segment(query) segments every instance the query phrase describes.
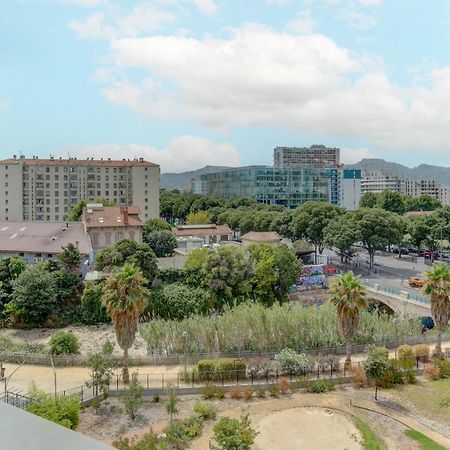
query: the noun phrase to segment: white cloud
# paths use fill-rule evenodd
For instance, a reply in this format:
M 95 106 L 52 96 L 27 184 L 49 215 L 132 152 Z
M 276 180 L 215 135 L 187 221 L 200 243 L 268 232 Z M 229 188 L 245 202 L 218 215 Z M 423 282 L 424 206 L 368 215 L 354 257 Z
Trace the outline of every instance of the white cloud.
M 157 31 L 164 25 L 175 21 L 174 15 L 166 11 L 160 10 L 156 8 L 149 2 L 144 2 L 136 5 L 129 14 L 109 20 L 103 12 L 95 12 L 88 16 L 80 20 L 73 20 L 69 22 L 68 27 L 74 31 L 78 37 L 85 39 L 108 39 L 128 37 L 136 37 Z
M 95 7 L 101 5 L 107 4 L 109 0 L 57 0 L 60 2 L 65 3 L 69 3 L 81 6 L 90 7 Z
M 192 0 L 193 2 L 202 13 L 206 15 L 215 15 L 218 11 L 218 7 L 214 0 Z
M 310 10 L 303 10 L 298 12 L 295 19 L 286 25 L 286 30 L 296 33 L 303 34 L 308 34 L 312 33 L 316 25 L 316 23 L 311 14 Z
M 351 164 L 356 163 L 360 161 L 364 158 L 375 158 L 376 156 L 368 149 L 364 147 L 356 148 L 351 148 L 345 147 L 341 149 L 341 162 L 345 164 Z
M 82 158 L 88 157 L 121 159 L 126 158 L 142 157 L 161 166 L 161 172 L 179 172 L 197 169 L 206 165 L 215 165 L 236 166 L 240 165 L 239 151 L 229 143 L 216 143 L 206 138 L 188 135 L 184 135 L 173 139 L 169 144 L 167 148 L 161 149 L 152 146 L 131 144 L 125 145 L 110 144 L 86 146 L 76 146 L 64 149 L 56 153 L 56 157 L 67 155 L 68 150 L 72 155 Z
M 450 113 L 447 106 L 450 96 L 450 67 L 432 71 L 424 82 L 401 86 L 390 81 L 383 63 L 365 54 L 354 53 L 321 34 L 298 34 L 279 32 L 256 24 L 247 24 L 232 31 L 228 38 L 219 38 L 209 35 L 199 38 L 176 35 L 159 35 L 142 38 L 116 39 L 111 42 L 113 69 L 120 70 L 113 82 L 109 82 L 101 89 L 111 103 L 128 107 L 147 115 L 159 117 L 185 117 L 199 121 L 204 126 L 219 129 L 227 129 L 234 126 L 279 126 L 336 137 L 365 139 L 383 148 L 420 148 L 445 152 L 450 138 Z M 126 73 L 136 68 L 148 72 L 140 81 L 130 80 Z

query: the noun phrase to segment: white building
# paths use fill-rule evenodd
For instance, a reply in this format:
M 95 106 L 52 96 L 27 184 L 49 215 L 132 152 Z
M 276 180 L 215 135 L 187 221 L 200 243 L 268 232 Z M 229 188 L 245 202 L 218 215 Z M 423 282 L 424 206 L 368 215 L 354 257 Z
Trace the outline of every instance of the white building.
M 341 176 L 340 179 L 340 198 L 339 205 L 347 210 L 351 211 L 356 210 L 359 206 L 362 194 L 362 179 L 361 170 L 340 169 Z
M 402 180 L 401 183 L 401 194 L 413 197 L 419 197 L 422 195 L 428 195 L 439 200 L 441 191 L 441 184 L 433 180 Z
M 129 160 L 94 159 L 80 160 L 75 158 L 65 159 L 47 159 L 15 157 L 0 161 L 0 186 L 2 193 L 0 197 L 0 220 L 11 221 L 64 221 L 71 210 L 79 201 L 86 200 L 93 203 L 97 199 L 107 199 L 115 202 L 119 206 L 133 205 L 139 207 L 142 220 L 159 217 L 159 201 L 160 169 L 159 165 L 139 159 Z
M 309 147 L 276 147 L 274 150 L 274 167 L 281 168 L 298 167 L 307 168 L 305 167 L 318 168 L 338 167 L 340 163 L 340 148 L 330 148 L 323 145 L 313 145 Z
M 361 188 L 362 194 L 367 193 L 365 192 L 381 193 L 385 190 L 389 190 L 397 192 L 401 192 L 401 181 L 398 177 L 388 173 L 381 171 L 364 171 L 361 183 Z

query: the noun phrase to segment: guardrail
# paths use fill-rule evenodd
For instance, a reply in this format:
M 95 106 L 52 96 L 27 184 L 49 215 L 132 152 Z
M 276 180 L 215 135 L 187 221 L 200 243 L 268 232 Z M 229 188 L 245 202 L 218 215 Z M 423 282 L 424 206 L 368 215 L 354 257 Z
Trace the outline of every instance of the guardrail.
M 371 289 L 397 297 L 407 301 L 409 299 L 422 303 L 430 305 L 430 300 L 428 297 L 417 294 L 409 291 L 402 291 L 399 289 L 394 288 L 375 283 L 372 283 L 367 280 L 362 280 L 362 284 L 370 289 Z M 408 298 L 402 296 L 404 292 L 407 292 Z

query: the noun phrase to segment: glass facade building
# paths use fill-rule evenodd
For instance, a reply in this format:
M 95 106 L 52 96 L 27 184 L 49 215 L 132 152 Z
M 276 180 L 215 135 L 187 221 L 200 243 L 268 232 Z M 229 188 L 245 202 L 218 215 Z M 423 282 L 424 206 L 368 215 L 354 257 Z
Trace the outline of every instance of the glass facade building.
M 282 168 L 266 166 L 249 166 L 232 169 L 227 169 L 214 173 L 207 174 L 201 176 L 202 185 L 206 188 L 204 194 L 220 196 L 226 199 L 236 196 L 244 196 L 251 197 L 260 202 L 273 205 L 283 205 L 290 208 L 294 208 L 308 201 L 330 201 L 339 204 L 339 195 L 335 193 L 339 190 L 339 176 L 336 170 L 336 177 L 332 169 L 320 168 Z

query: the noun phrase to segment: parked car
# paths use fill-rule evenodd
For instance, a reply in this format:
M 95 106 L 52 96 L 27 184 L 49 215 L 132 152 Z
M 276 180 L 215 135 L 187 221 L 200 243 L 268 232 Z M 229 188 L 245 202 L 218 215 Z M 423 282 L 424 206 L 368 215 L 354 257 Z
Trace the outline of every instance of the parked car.
M 412 287 L 423 287 L 425 284 L 425 280 L 421 279 L 417 277 L 410 277 L 408 280 L 409 286 Z
M 409 249 L 405 248 L 403 248 L 403 247 L 399 249 L 398 247 L 394 249 L 393 248 L 393 252 L 397 254 L 398 254 L 400 250 L 400 254 L 404 255 L 408 255 L 409 253 Z

